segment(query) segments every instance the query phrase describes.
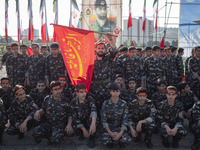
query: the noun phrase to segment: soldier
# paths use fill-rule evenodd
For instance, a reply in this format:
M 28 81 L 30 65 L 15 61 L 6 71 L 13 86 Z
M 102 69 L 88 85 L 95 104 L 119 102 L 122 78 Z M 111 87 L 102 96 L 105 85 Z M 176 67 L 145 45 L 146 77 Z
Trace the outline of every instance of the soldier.
M 22 55 L 26 58 L 28 57 L 27 52 L 27 46 L 25 44 L 21 44 L 23 45 L 20 45 L 20 50 Z
M 166 55 L 163 59 L 164 64 L 164 68 L 166 80 L 167 85 L 176 85 L 175 80 L 176 82 L 177 76 L 177 72 L 178 74 L 176 64 L 176 58 L 175 60 L 173 56 L 172 58 L 172 55 L 170 47 L 166 47 L 165 50 L 166 51 Z
M 189 60 L 188 67 L 189 79 L 189 83 L 190 85 L 196 81 L 198 76 L 197 74 L 200 70 L 200 46 L 196 46 L 198 47 L 195 47 L 195 56 Z
M 136 56 L 140 58 L 142 57 L 142 51 L 141 53 L 142 49 L 140 48 L 136 48 Z
M 111 98 L 105 101 L 103 104 L 101 111 L 101 118 L 103 127 L 103 131 L 102 136 L 103 144 L 110 148 L 112 148 L 114 144 L 113 145 L 113 141 L 119 141 L 119 146 L 122 148 L 126 146 L 131 140 L 127 132 L 128 118 L 129 114 L 128 113 L 128 107 L 126 102 L 119 98 L 120 92 L 120 88 L 118 84 L 114 83 L 113 82 L 110 86 L 110 90 Z
M 142 85 L 141 84 L 142 68 L 142 63 L 140 59 L 136 56 L 136 51 L 135 47 L 129 47 L 129 55 L 125 61 L 123 63 L 123 76 L 125 77 L 125 81 L 127 84 L 127 80 L 131 77 L 134 77 L 136 79 L 137 85 L 138 86 Z
M 7 51 L 2 57 L 0 64 L 0 69 L 1 71 L 5 62 L 6 64 L 7 59 L 11 54 L 12 56 L 12 52 L 11 47 L 9 44 L 8 46 L 6 46 Z
M 73 98 L 75 96 L 73 95 L 74 91 L 73 87 L 72 87 L 68 84 L 66 76 L 62 75 L 60 75 L 58 79 L 58 81 L 59 81 L 61 85 L 62 91 L 61 96 L 62 94 L 63 98 L 67 98 L 69 101 L 70 103 Z
M 145 141 L 146 145 L 148 148 L 152 148 L 153 146 L 152 141 L 151 143 L 153 131 L 155 127 L 155 118 L 156 110 L 154 106 L 151 101 L 152 100 L 147 99 L 147 90 L 144 88 L 141 87 L 137 89 L 137 99 L 130 101 L 128 105 L 129 109 L 130 118 L 129 119 L 129 125 L 131 136 L 135 139 L 139 140 L 141 135 L 141 133 L 145 133 Z
M 42 108 L 42 106 L 44 99 L 47 95 L 50 95 L 50 92 L 48 88 L 46 87 L 45 82 L 44 80 L 39 80 L 37 83 L 36 88 L 32 89 L 29 94 L 33 99 L 35 104 L 36 104 L 38 109 Z
M 185 114 L 184 115 L 190 122 L 191 120 L 192 115 L 191 117 L 192 106 L 198 101 L 198 100 L 196 96 L 194 94 L 190 89 L 189 84 L 185 82 L 182 82 L 178 84 L 178 87 L 180 92 L 178 93 L 177 100 L 179 100 L 183 105 Z
M 193 91 L 193 92 L 198 99 L 200 100 L 200 70 L 198 73 L 197 81 L 195 81 L 195 82 L 191 84 L 191 91 Z
M 40 54 L 39 53 L 39 45 L 34 43 L 33 42 L 32 47 L 31 45 L 34 54 L 28 57 L 27 62 L 27 66 L 26 79 L 27 85 L 30 89 L 28 90 L 30 90 L 36 87 L 38 81 L 40 80 L 44 80 L 45 63 L 45 58 Z
M 164 48 L 161 48 L 160 59 L 161 57 L 161 59 L 165 57 L 166 53 L 165 55 L 165 51 Z
M 97 114 L 95 102 L 93 98 L 89 97 L 87 97 L 86 88 L 87 87 L 83 84 L 80 84 L 80 83 L 75 87 L 76 96 L 72 101 L 70 105 L 72 114 L 73 120 L 75 124 L 77 131 L 80 135 L 80 138 L 78 139 L 82 140 L 84 138 L 89 138 L 89 142 L 88 144 L 90 148 L 93 148 L 95 145 L 95 140 L 96 124 Z
M 29 96 L 25 94 L 25 90 L 23 86 L 19 85 L 16 85 L 14 89 L 15 97 L 8 112 L 8 117 L 10 121 L 10 125 L 6 132 L 10 135 L 16 134 L 18 135 L 18 139 L 22 139 L 24 137 L 24 133 L 33 125 L 33 121 L 32 120 L 34 113 L 36 109 L 34 106 L 35 105 L 33 99 Z
M 188 68 L 189 60 L 195 56 L 195 48 L 192 48 L 191 52 L 191 56 L 186 59 L 185 64 L 185 81 L 188 82 L 189 82 L 189 77 Z
M 24 56 L 23 58 L 23 55 L 19 54 L 18 51 L 19 48 L 17 43 L 13 43 L 12 45 L 11 43 L 11 48 L 13 52 L 13 55 L 11 55 L 7 58 L 6 65 L 6 69 L 9 80 L 10 78 L 11 86 L 13 87 L 17 84 L 24 85 L 25 81 L 26 64 L 26 60 Z
M 106 48 L 104 43 L 98 43 L 96 46 L 96 57 L 94 65 L 93 77 L 91 86 L 90 91 L 93 97 L 94 96 L 95 96 L 98 118 L 100 118 L 100 110 L 104 100 L 109 99 L 110 95 L 109 91 L 108 89 L 111 82 L 111 78 L 110 80 L 112 68 L 112 63 L 117 53 L 117 52 L 114 40 L 111 38 L 113 37 L 108 34 L 107 34 L 109 40 L 110 40 L 112 49 L 111 47 L 109 54 L 105 55 Z
M 156 83 L 157 79 L 162 78 L 164 79 L 165 78 L 164 69 L 163 61 L 160 57 L 159 59 L 160 51 L 160 47 L 155 45 L 155 46 L 152 47 L 153 52 L 153 56 L 150 57 L 145 60 L 144 65 L 144 76 L 142 80 L 142 87 L 145 87 L 145 83 L 146 83 L 146 87 L 148 92 L 148 96 L 149 98 L 153 95 L 152 94 L 156 92 Z
M 166 85 L 167 85 L 165 80 L 161 79 L 158 79 L 156 83 L 157 89 L 157 91 L 153 94 L 152 99 L 152 101 L 156 109 L 159 109 L 159 107 L 162 101 L 165 100 L 166 100 L 167 96 L 166 98 Z
M 192 109 L 193 124 L 192 124 L 191 128 L 190 128 L 194 136 L 194 142 L 191 148 L 191 150 L 198 150 L 200 146 L 200 101 L 196 102 Z
M 34 128 L 32 134 L 35 139 L 35 143 L 40 143 L 42 137 L 46 137 L 49 141 L 48 140 L 48 144 L 52 144 L 56 145 L 62 143 L 64 138 L 64 130 L 65 130 L 69 133 L 73 132 L 71 126 L 72 122 L 72 118 L 70 114 L 70 110 L 69 103 L 66 102 L 66 99 L 62 98 L 61 95 L 62 90 L 60 84 L 60 82 L 56 81 L 52 81 L 50 85 L 50 89 L 53 94 L 48 96 L 45 98 L 41 109 L 36 111 L 34 118 L 35 120 L 40 121 L 40 119 L 43 115 L 45 118 L 44 123 L 42 123 L 38 126 Z M 68 121 L 68 126 L 67 124 Z
M 168 139 L 169 136 L 173 136 L 173 138 L 172 147 L 175 148 L 179 147 L 179 142 L 181 139 L 182 138 L 187 135 L 187 131 L 183 126 L 183 107 L 181 103 L 179 101 L 175 100 L 177 96 L 177 91 L 176 87 L 172 86 L 168 86 L 167 89 L 166 94 L 167 100 L 163 101 L 163 102 L 161 106 L 159 110 L 158 108 L 159 114 L 158 112 L 161 123 L 161 134 L 162 142 L 163 146 L 168 148 L 170 145 Z
M 180 81 L 181 83 L 184 77 L 184 69 L 182 57 L 184 53 L 184 49 L 182 48 L 178 48 L 178 54 L 176 56 L 176 67 L 177 73 L 176 84 L 180 83 Z
M 63 58 L 60 52 L 59 51 L 59 45 L 57 43 L 53 43 L 53 45 L 52 43 L 50 47 L 51 49 L 51 54 L 46 57 L 45 68 L 45 76 L 46 84 L 48 87 L 50 82 L 55 80 L 56 81 L 57 81 L 59 76 L 62 75 L 63 75 L 67 76 L 67 72 L 64 62 Z
M 1 78 L 1 84 L 0 84 L 2 88 L 0 88 L 0 98 L 2 99 L 6 113 L 8 111 L 12 102 L 14 98 L 14 94 L 11 87 L 10 86 L 10 81 L 8 77 L 5 77 Z
M 177 48 L 175 47 L 170 46 L 172 54 L 172 57 L 175 57 L 177 53 Z
M 3 102 L 0 97 L 0 145 L 2 145 L 2 138 L 5 127 L 5 125 L 7 122 L 7 115 L 4 107 Z
M 136 95 L 136 81 L 134 77 L 130 77 L 128 80 L 127 86 L 128 84 L 127 89 L 127 93 L 129 96 L 127 103 L 131 101 L 132 100 L 137 98 Z
M 41 54 L 45 57 L 49 55 L 48 47 L 46 45 L 42 45 L 40 51 Z

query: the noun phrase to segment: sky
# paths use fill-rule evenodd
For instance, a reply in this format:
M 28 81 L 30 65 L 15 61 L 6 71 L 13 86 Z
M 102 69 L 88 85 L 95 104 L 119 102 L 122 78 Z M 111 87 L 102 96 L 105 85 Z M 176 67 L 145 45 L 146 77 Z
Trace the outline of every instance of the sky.
M 180 0 L 164 0 L 159 0 L 159 17 L 158 26 L 164 26 L 165 20 L 164 18 L 166 14 L 168 14 L 166 16 L 170 16 L 169 20 L 168 23 L 169 23 L 168 27 L 178 27 L 179 20 L 180 4 L 179 5 Z M 12 38 L 17 39 L 17 21 L 16 4 L 15 0 L 9 0 L 8 15 L 8 21 L 9 19 L 8 28 L 8 35 L 14 37 Z M 70 0 L 58 0 L 58 6 L 59 10 L 58 19 L 58 24 L 68 26 L 69 22 L 69 20 Z M 28 28 L 28 20 L 29 22 L 28 13 L 28 0 L 19 0 L 20 4 L 20 10 L 21 26 L 22 30 Z M 53 26 L 49 23 L 53 23 L 55 15 L 53 11 L 53 0 L 46 0 L 47 16 L 48 30 L 50 37 L 51 38 L 53 34 Z M 33 0 L 33 20 L 34 28 L 39 29 L 39 33 L 40 35 L 41 22 L 39 9 L 40 5 L 40 0 Z M 143 9 L 144 1 L 142 0 L 132 0 L 132 18 L 138 18 L 139 16 L 143 17 Z M 5 21 L 4 17 L 5 11 L 5 0 L 0 0 L 1 7 L 0 10 L 0 35 L 4 37 L 5 31 Z M 152 5 L 154 0 L 145 0 L 147 1 L 146 8 L 146 13 L 147 19 L 153 19 L 153 9 Z M 123 19 L 127 19 L 129 14 L 129 8 L 128 10 L 129 0 L 121 0 L 122 2 L 122 13 Z M 77 0 L 80 9 L 81 11 L 82 4 L 82 0 Z M 165 5 L 166 1 L 167 1 L 167 13 L 165 11 Z M 171 6 L 171 10 L 169 15 L 170 6 Z M 172 1 L 172 5 L 170 4 Z M 175 24 L 170 24 L 173 23 Z

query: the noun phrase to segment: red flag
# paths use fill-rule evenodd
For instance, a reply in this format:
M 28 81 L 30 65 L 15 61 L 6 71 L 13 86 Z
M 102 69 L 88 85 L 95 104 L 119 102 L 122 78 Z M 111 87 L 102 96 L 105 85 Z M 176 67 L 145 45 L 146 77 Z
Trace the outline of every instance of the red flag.
M 144 4 L 143 13 L 143 24 L 142 31 L 145 31 L 146 21 L 146 0 L 144 0 Z
M 27 52 L 28 56 L 33 55 L 34 54 L 32 49 L 29 47 L 27 47 Z
M 154 10 L 154 14 L 156 18 L 155 19 L 155 29 L 157 33 L 157 29 L 158 17 L 158 0 L 154 0 L 153 5 Z
M 164 48 L 164 35 L 160 44 L 160 47 L 163 48 Z
M 58 0 L 54 0 L 53 3 L 54 7 L 53 12 L 54 10 L 55 14 L 54 24 L 58 24 Z M 54 31 L 53 36 L 52 42 L 56 42 L 57 40 L 55 32 Z
M 33 42 L 34 38 L 34 33 L 33 20 L 32 4 L 32 0 L 29 0 L 28 2 L 29 16 L 29 29 L 28 36 L 28 40 Z
M 73 86 L 75 87 L 78 83 L 82 83 L 86 85 L 87 91 L 88 93 L 91 83 L 93 74 L 94 62 L 95 58 L 94 47 L 94 32 L 92 31 L 85 30 L 74 28 L 57 25 L 54 24 L 54 32 L 56 33 L 57 39 L 59 43 L 64 61 L 71 81 Z
M 18 34 L 18 43 L 19 43 L 21 39 L 22 41 L 22 36 L 20 24 L 20 11 L 19 4 L 19 0 L 16 0 L 16 6 L 17 16 L 17 20 Z
M 135 46 L 133 42 L 132 40 L 131 42 L 131 46 L 132 46 L 136 47 Z
M 129 0 L 129 16 L 128 20 L 127 31 L 129 27 L 132 27 L 132 23 L 131 10 L 131 0 Z
M 8 18 L 8 0 L 5 0 L 5 39 L 8 44 L 8 34 L 7 30 Z

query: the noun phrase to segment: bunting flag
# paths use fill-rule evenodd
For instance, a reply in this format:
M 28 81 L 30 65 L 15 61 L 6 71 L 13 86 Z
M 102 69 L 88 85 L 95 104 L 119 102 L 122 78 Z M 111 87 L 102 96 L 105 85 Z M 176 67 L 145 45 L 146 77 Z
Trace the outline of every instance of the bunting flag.
M 155 29 L 157 33 L 157 29 L 158 15 L 158 0 L 154 0 L 153 5 L 154 10 L 155 22 Z
M 33 20 L 32 4 L 32 0 L 28 0 L 28 4 L 29 16 L 29 29 L 28 36 L 28 40 L 33 42 L 34 37 L 34 33 Z
M 82 83 L 86 85 L 87 91 L 88 92 L 89 91 L 93 75 L 94 62 L 95 58 L 94 47 L 94 32 L 92 31 L 85 30 L 81 29 L 68 27 L 57 25 L 54 24 L 54 31 L 56 34 L 63 58 L 67 70 L 72 84 L 75 87 L 78 83 Z
M 162 48 L 164 48 L 164 35 L 161 41 L 160 46 Z
M 58 24 L 58 0 L 54 0 L 53 3 L 53 12 L 55 12 L 55 15 L 54 24 Z M 55 32 L 54 31 L 53 36 L 52 42 L 56 42 L 57 40 Z
M 33 55 L 34 54 L 32 49 L 29 47 L 27 47 L 27 52 L 28 56 Z
M 80 15 L 80 13 L 76 0 L 70 0 L 70 15 L 71 13 L 70 17 L 69 26 L 72 27 L 77 28 L 78 26 Z
M 131 42 L 131 46 L 132 46 L 136 47 L 135 46 L 133 42 L 132 40 Z
M 19 0 L 16 0 L 16 7 L 17 17 L 17 21 L 18 25 L 17 23 L 18 31 L 18 42 L 19 44 L 20 40 L 22 40 L 22 36 L 20 22 L 20 13 Z
M 45 43 L 49 41 L 48 31 L 47 24 L 47 19 L 46 4 L 46 0 L 41 0 L 40 8 L 41 16 L 41 33 L 42 43 Z
M 127 31 L 131 26 L 132 28 L 132 23 L 131 10 L 131 0 L 129 0 L 129 15 L 127 27 Z
M 146 32 L 145 31 L 146 21 L 146 0 L 144 0 L 144 4 L 143 13 L 143 22 L 142 31 Z
M 8 21 L 8 0 L 5 0 L 5 39 L 8 44 L 8 29 L 7 31 L 8 27 L 7 29 Z

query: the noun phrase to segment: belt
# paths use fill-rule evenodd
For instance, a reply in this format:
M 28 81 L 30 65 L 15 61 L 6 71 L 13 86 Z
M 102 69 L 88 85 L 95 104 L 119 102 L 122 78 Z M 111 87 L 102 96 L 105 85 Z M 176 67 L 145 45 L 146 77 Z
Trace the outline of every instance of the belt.
M 91 82 L 94 84 L 104 84 L 110 82 L 111 80 L 109 77 L 108 79 L 95 81 Z

